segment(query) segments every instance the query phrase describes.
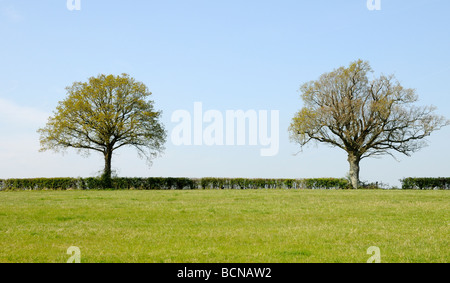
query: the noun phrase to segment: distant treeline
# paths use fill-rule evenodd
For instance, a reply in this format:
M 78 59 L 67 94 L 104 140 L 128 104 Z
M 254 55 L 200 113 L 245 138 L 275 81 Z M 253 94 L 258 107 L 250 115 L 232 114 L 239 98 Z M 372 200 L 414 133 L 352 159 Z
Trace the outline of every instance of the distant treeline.
M 76 190 L 102 189 L 125 190 L 129 189 L 144 190 L 159 190 L 214 189 L 275 189 L 279 188 L 284 189 L 348 189 L 352 187 L 347 179 L 331 178 L 291 179 L 258 179 L 236 178 L 181 178 L 161 177 L 139 178 L 123 178 L 117 177 L 112 179 L 112 186 L 107 188 L 103 184 L 100 178 L 91 177 L 89 178 L 43 178 L 21 179 L 8 179 L 4 180 L 0 179 L 0 190 L 67 190 L 71 189 Z M 450 178 L 406 178 L 402 180 L 402 189 L 418 189 L 422 190 L 431 189 L 450 189 Z M 364 186 L 360 188 L 378 188 L 375 186 Z

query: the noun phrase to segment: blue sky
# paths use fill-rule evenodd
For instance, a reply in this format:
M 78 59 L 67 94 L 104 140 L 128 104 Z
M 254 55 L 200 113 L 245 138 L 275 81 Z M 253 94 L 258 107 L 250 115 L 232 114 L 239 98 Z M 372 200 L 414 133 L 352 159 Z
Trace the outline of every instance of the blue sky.
M 163 120 L 169 135 L 165 152 L 149 166 L 130 149 L 118 151 L 113 160 L 113 168 L 122 176 L 251 177 L 283 178 L 344 177 L 348 171 L 345 151 L 324 145 L 310 146 L 299 153 L 298 146 L 289 142 L 287 129 L 293 116 L 302 106 L 298 89 L 304 83 L 357 59 L 368 60 L 376 74 L 395 74 L 403 86 L 416 89 L 420 98 L 419 105 L 436 105 L 438 113 L 449 117 L 450 73 L 450 2 L 446 0 L 381 0 L 381 11 L 368 11 L 365 0 L 271 1 L 267 0 L 167 1 L 134 0 L 130 1 L 81 0 L 81 11 L 68 11 L 65 0 L 0 0 L 0 178 L 29 177 L 62 177 L 93 176 L 103 168 L 102 156 L 94 153 L 87 159 L 70 150 L 64 155 L 48 152 L 40 153 L 37 129 L 43 126 L 59 101 L 65 98 L 65 87 L 101 73 L 108 74 L 127 73 L 146 84 L 153 93 L 156 107 L 163 111 Z M 170 119 L 173 112 L 180 109 L 193 111 L 194 102 L 202 102 L 204 110 L 280 110 L 280 152 L 274 157 L 260 157 L 258 146 L 174 146 L 170 139 L 171 130 L 176 126 Z M 411 176 L 448 176 L 450 171 L 450 152 L 447 146 L 450 139 L 450 126 L 428 137 L 429 146 L 410 157 L 397 155 L 398 162 L 389 156 L 362 161 L 361 179 L 398 185 L 401 178 Z

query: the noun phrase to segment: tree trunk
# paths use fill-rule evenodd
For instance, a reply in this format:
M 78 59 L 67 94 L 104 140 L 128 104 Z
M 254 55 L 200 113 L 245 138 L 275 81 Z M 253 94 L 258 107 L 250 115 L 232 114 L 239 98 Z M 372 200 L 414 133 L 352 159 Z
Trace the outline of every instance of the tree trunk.
M 360 156 L 359 156 L 355 154 L 349 153 L 348 157 L 348 161 L 350 165 L 350 170 L 349 172 L 351 184 L 353 188 L 354 189 L 358 189 L 359 183 L 359 177 L 360 169 L 359 164 L 361 159 Z
M 105 150 L 104 154 L 105 160 L 105 164 L 104 171 L 102 176 L 102 180 L 103 186 L 106 190 L 106 188 L 111 188 L 112 186 L 111 177 L 112 171 L 111 167 L 112 155 L 112 150 Z

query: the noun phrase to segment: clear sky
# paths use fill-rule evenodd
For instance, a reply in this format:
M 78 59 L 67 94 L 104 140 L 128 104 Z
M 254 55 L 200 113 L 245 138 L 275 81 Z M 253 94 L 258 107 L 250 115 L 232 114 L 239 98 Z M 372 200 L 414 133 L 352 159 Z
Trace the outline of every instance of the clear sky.
M 152 92 L 156 107 L 163 111 L 163 120 L 168 132 L 165 154 L 154 160 L 151 168 L 131 149 L 119 150 L 113 159 L 113 168 L 122 176 L 231 177 L 292 178 L 327 177 L 345 177 L 348 167 L 345 151 L 324 145 L 310 146 L 300 151 L 298 146 L 289 142 L 287 130 L 293 115 L 303 106 L 298 89 L 304 83 L 357 59 L 368 60 L 376 74 L 394 74 L 403 86 L 416 89 L 420 98 L 419 105 L 437 105 L 437 113 L 450 117 L 450 16 L 450 0 L 381 0 L 381 10 L 368 10 L 366 0 L 318 0 L 314 1 L 292 0 L 170 0 L 164 1 L 142 0 L 81 0 L 81 10 L 68 11 L 66 0 L 0 0 L 0 178 L 94 176 L 103 168 L 103 157 L 95 153 L 86 158 L 78 155 L 71 149 L 64 155 L 48 152 L 40 154 L 38 128 L 43 127 L 59 101 L 66 97 L 65 87 L 99 74 L 128 74 L 147 85 Z M 201 102 L 204 110 L 214 109 L 224 113 L 228 110 L 278 110 L 280 114 L 280 150 L 276 156 L 262 157 L 259 146 L 175 146 L 169 136 L 176 124 L 171 122 L 171 115 L 177 110 L 193 111 L 195 102 Z M 399 185 L 399 179 L 411 176 L 450 176 L 450 126 L 428 137 L 429 146 L 409 157 L 396 154 L 398 161 L 387 155 L 378 159 L 364 159 L 361 164 L 361 180 Z

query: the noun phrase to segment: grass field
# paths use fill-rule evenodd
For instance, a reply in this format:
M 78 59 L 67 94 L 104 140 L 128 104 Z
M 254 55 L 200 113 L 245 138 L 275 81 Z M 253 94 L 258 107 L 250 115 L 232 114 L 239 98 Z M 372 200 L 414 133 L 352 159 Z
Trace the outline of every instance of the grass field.
M 382 262 L 450 262 L 449 236 L 450 228 L 450 191 L 318 190 L 196 190 L 192 191 L 38 191 L 0 192 L 0 262 L 66 262 L 69 257 L 66 252 L 71 245 L 81 249 L 81 262 L 158 262 L 207 263 L 324 262 L 366 262 L 369 257 L 366 250 L 373 245 L 380 248 Z

